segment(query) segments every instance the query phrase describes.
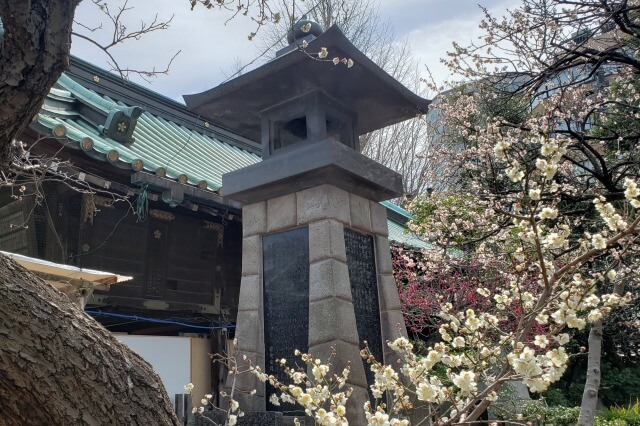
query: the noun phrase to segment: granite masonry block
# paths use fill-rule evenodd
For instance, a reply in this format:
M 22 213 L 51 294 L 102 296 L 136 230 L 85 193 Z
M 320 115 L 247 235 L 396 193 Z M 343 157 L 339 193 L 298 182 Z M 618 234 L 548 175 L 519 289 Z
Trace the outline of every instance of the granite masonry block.
M 351 227 L 357 229 L 367 232 L 371 232 L 371 222 L 369 200 L 354 194 L 349 194 L 350 209 Z
M 401 360 L 401 356 L 397 352 L 390 350 L 385 341 L 386 350 L 383 351 L 384 360 L 384 364 L 391 366 L 398 371 L 402 366 Z
M 284 426 L 316 426 L 315 418 L 307 416 L 284 416 Z M 294 421 L 297 420 L 297 424 L 296 421 Z
M 245 371 L 251 366 L 259 367 L 262 371 L 265 371 L 264 355 L 262 353 L 258 353 L 247 351 L 237 350 L 232 354 L 236 358 L 238 367 L 242 372 L 236 375 L 236 383 L 241 383 L 244 389 L 252 390 L 255 389 L 258 396 L 265 396 L 265 383 L 260 381 L 252 372 Z M 230 386 L 232 382 L 229 380 L 233 380 L 233 376 L 229 373 L 228 378 L 225 386 Z M 251 384 L 254 388 L 247 388 L 247 383 Z
M 260 275 L 246 275 L 241 278 L 241 283 L 240 290 L 238 311 L 249 311 L 254 310 L 256 311 L 260 309 L 262 302 L 262 281 Z
M 238 401 L 241 408 L 242 406 L 242 410 L 255 411 L 266 411 L 266 399 L 263 391 L 261 394 L 257 393 L 253 395 L 250 394 L 251 386 L 245 387 L 237 386 L 237 393 L 234 393 L 234 399 Z M 258 385 L 265 385 L 257 380 Z
M 392 274 L 392 262 L 390 249 L 390 245 L 387 237 L 380 236 L 376 236 L 375 239 L 377 272 L 380 274 Z
M 401 305 L 395 278 L 392 274 L 383 274 L 378 276 L 378 285 L 380 305 L 381 312 L 401 309 Z
M 242 276 L 255 275 L 261 275 L 262 271 L 262 238 L 258 234 L 253 236 L 245 237 L 244 236 L 242 246 Z
M 310 302 L 327 298 L 336 297 L 351 302 L 352 296 L 347 266 L 344 262 L 333 259 L 326 259 L 310 265 L 309 278 L 310 282 L 309 293 L 309 298 Z
M 325 219 L 334 219 L 344 223 L 349 223 L 350 219 L 349 204 L 349 194 L 345 191 L 334 186 L 325 184 L 304 190 L 297 193 L 297 216 L 298 224 L 304 224 L 315 221 Z
M 268 200 L 267 203 L 267 232 L 272 232 L 296 226 L 297 211 L 296 200 L 296 193 L 286 195 Z
M 391 310 L 386 312 L 381 312 L 381 325 L 383 342 L 392 341 L 400 337 L 408 337 L 403 315 L 401 310 Z M 382 345 L 386 347 L 386 343 Z
M 327 342 L 318 344 L 310 347 L 309 352 L 316 359 L 321 359 L 323 363 L 331 362 L 331 369 L 330 374 L 334 373 L 340 375 L 346 366 L 350 366 L 350 371 L 347 382 L 350 384 L 366 388 L 367 384 L 363 361 L 360 355 L 360 349 L 358 345 L 337 340 Z M 335 351 L 336 357 L 331 356 Z
M 246 351 L 258 353 L 264 353 L 263 327 L 263 319 L 258 310 L 254 310 L 250 311 L 239 311 L 237 317 L 237 322 L 236 335 L 238 339 L 237 348 L 240 351 Z
M 309 309 L 309 347 L 334 340 L 341 340 L 349 343 L 358 344 L 359 340 L 356 326 L 356 322 L 353 304 L 344 300 L 335 298 L 331 298 L 310 302 Z
M 266 233 L 266 223 L 267 216 L 266 203 L 265 201 L 247 205 L 243 207 L 242 212 L 243 238 L 254 235 Z
M 244 412 L 243 416 L 238 418 L 236 425 L 239 426 L 285 426 L 283 413 L 275 411 L 261 411 L 259 412 Z M 202 416 L 196 416 L 196 426 L 211 426 L 213 421 L 215 425 L 221 425 L 225 424 L 226 418 L 226 412 L 216 410 L 203 413 Z
M 346 263 L 346 255 L 344 237 L 344 228 L 343 224 L 334 220 L 321 220 L 309 224 L 309 260 L 311 264 L 325 259 L 332 258 Z
M 372 232 L 379 235 L 387 237 L 388 235 L 387 210 L 384 206 L 377 202 L 373 201 L 369 201 L 370 205 L 371 224 Z
M 257 411 L 266 409 L 265 398 L 265 384 L 258 379 L 255 375 L 249 372 L 244 371 L 236 375 L 229 373 L 225 385 L 225 390 L 227 394 L 231 394 L 231 386 L 234 385 L 234 399 L 238 400 L 243 410 Z M 251 365 L 258 365 L 264 370 L 264 355 L 248 351 L 236 350 L 233 355 L 237 359 L 238 367 L 242 370 L 246 370 Z M 228 407 L 228 398 L 221 398 L 221 407 Z M 253 395 L 249 394 L 254 390 L 256 391 Z
M 353 386 L 353 392 L 346 405 L 347 417 L 350 425 L 367 425 L 368 423 L 364 413 L 363 406 L 365 402 L 369 401 L 369 395 L 366 387 Z

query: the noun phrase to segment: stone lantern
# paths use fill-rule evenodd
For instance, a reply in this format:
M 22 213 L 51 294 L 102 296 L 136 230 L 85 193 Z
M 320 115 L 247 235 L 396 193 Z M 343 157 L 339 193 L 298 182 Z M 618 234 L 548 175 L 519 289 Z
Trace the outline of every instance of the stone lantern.
M 406 333 L 392 269 L 385 208 L 378 202 L 403 195 L 402 176 L 359 153 L 359 136 L 427 112 L 429 102 L 408 90 L 353 46 L 336 25 L 323 33 L 314 25 L 309 33 L 298 31 L 304 22 L 296 27 L 298 37 L 303 37 L 309 46 L 303 52 L 300 39 L 290 35 L 291 46 L 269 63 L 206 92 L 185 97 L 187 106 L 204 117 L 252 140 L 261 141 L 263 162 L 223 175 L 224 196 L 243 203 L 243 243 L 242 276 L 236 331 L 238 356 L 245 355 L 268 373 L 283 377 L 276 358 L 292 359 L 296 349 L 327 361 L 333 352 L 337 355 L 329 360 L 337 373 L 350 364 L 349 384 L 355 389 L 347 410 L 351 425 L 366 424 L 362 409 L 373 376 L 358 354 L 365 340 L 381 363 L 394 363 L 393 354 L 384 343 Z M 283 411 L 287 414 L 301 409 L 293 406 L 274 406 L 267 401 L 273 389 L 249 376 L 237 378 L 237 388 L 246 391 L 257 389 L 256 395 L 241 397 L 241 404 L 246 411 Z M 324 49 L 328 52 L 326 61 L 309 56 Z M 334 56 L 343 62 L 333 63 Z

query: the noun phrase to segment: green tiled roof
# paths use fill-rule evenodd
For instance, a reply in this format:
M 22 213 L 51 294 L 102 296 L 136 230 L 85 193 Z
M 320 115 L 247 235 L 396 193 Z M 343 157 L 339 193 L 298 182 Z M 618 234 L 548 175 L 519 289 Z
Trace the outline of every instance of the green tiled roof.
M 85 151 L 87 155 L 96 159 L 110 162 L 117 167 L 134 169 L 134 162 L 139 159 L 142 163 L 142 170 L 154 173 L 161 168 L 165 169 L 167 178 L 176 179 L 183 174 L 187 176 L 188 184 L 197 185 L 200 181 L 205 181 L 209 190 L 216 191 L 222 186 L 221 178 L 223 174 L 260 161 L 259 156 L 210 136 L 205 135 L 145 111 L 138 120 L 133 134 L 134 142 L 130 144 L 119 143 L 102 135 L 94 123 L 80 113 L 79 103 L 107 114 L 112 110 L 130 106 L 101 96 L 77 83 L 64 73 L 58 81 L 56 88 L 52 89 L 37 119 L 37 123 L 31 124 L 34 129 L 43 133 L 48 133 L 61 124 L 66 130 L 67 146 Z M 114 150 L 118 153 L 117 160 L 110 160 L 107 154 Z M 90 147 L 82 144 L 88 137 L 91 141 Z
M 122 143 L 105 136 L 99 128 L 110 112 L 134 106 L 98 93 L 83 86 L 64 73 L 48 95 L 36 120 L 31 124 L 31 128 L 43 135 L 50 135 L 62 125 L 67 136 L 59 139 L 62 144 L 73 149 L 82 150 L 87 155 L 97 160 L 107 162 L 116 167 L 133 171 L 143 170 L 155 174 L 162 168 L 167 178 L 176 180 L 182 175 L 187 175 L 187 184 L 199 186 L 204 181 L 208 190 L 218 192 L 222 186 L 222 174 L 262 161 L 259 155 L 224 141 L 215 136 L 215 129 L 209 134 L 198 130 L 209 127 L 202 120 L 190 129 L 166 117 L 144 111 L 137 120 L 132 143 Z M 413 234 L 406 232 L 406 222 L 412 217 L 406 210 L 387 202 L 382 202 L 388 212 L 389 239 L 397 243 L 418 248 L 429 248 L 427 244 Z M 171 108 L 184 110 L 183 106 L 133 84 L 134 89 L 145 91 L 146 96 L 156 96 Z M 92 72 L 105 72 L 79 60 L 85 66 L 90 66 Z M 72 57 L 72 63 L 78 60 Z
M 419 248 L 430 248 L 432 247 L 414 234 L 410 232 L 408 232 L 406 227 L 393 221 L 389 219 L 388 222 L 389 236 L 389 240 L 396 242 L 402 245 L 414 247 Z

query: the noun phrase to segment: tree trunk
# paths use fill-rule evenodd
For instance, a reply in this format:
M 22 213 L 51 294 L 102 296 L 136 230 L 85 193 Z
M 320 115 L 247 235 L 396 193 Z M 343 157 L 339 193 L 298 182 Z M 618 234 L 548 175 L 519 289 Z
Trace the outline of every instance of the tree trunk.
M 0 255 L 0 409 L 3 425 L 104 425 L 108 424 L 137 425 L 179 425 L 174 410 L 159 378 L 148 364 L 62 294 L 6 257 Z
M 588 341 L 589 352 L 588 356 L 587 373 L 578 422 L 578 426 L 593 426 L 596 412 L 601 375 L 601 353 L 603 328 L 602 319 L 593 324 L 590 330 Z
M 588 356 L 587 373 L 578 422 L 578 426 L 593 426 L 597 407 L 598 397 L 598 393 L 601 377 L 601 360 L 603 329 L 603 322 L 600 320 L 593 324 L 589 334 L 588 341 L 589 352 Z M 614 284 L 613 293 L 619 296 L 623 295 L 625 290 L 625 283 L 620 280 Z
M 46 95 L 68 65 L 74 10 L 81 0 L 0 0 L 0 18 L 4 32 L 0 31 L 0 170 L 6 169 L 9 158 L 9 149 L 11 141 L 23 131 L 39 111 Z

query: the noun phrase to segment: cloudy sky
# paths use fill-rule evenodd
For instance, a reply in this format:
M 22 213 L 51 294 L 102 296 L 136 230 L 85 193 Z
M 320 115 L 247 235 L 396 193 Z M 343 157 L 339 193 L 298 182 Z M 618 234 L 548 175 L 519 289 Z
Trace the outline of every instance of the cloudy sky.
M 159 21 L 174 16 L 169 29 L 158 31 L 116 47 L 111 51 L 122 67 L 138 69 L 164 68 L 169 60 L 177 51 L 181 51 L 175 60 L 168 75 L 157 76 L 150 84 L 135 78 L 132 79 L 159 93 L 182 102 L 182 94 L 197 93 L 216 86 L 233 74 L 240 64 L 248 64 L 263 52 L 257 48 L 261 43 L 248 41 L 247 36 L 255 28 L 248 17 L 238 17 L 228 22 L 229 14 L 216 10 L 206 10 L 200 6 L 191 12 L 188 0 L 128 0 L 134 9 L 126 13 L 123 20 L 130 30 L 138 29 L 141 20 L 151 21 L 157 13 Z M 408 38 L 417 57 L 423 65 L 428 65 L 436 80 L 440 82 L 450 79 L 446 68 L 439 63 L 439 59 L 445 56 L 454 40 L 464 44 L 479 36 L 478 24 L 483 16 L 478 3 L 488 8 L 496 15 L 501 15 L 518 4 L 518 0 L 380 0 L 379 14 L 383 20 L 389 20 L 398 38 Z M 89 27 L 96 27 L 103 23 L 103 29 L 93 33 L 92 37 L 97 40 L 108 40 L 114 28 L 105 21 L 105 17 L 91 1 L 85 0 L 78 8 L 75 20 Z M 90 43 L 75 37 L 72 46 L 72 54 L 102 67 L 108 68 L 106 55 Z M 109 4 L 113 11 L 123 0 L 109 0 Z M 76 25 L 76 30 L 87 32 Z

